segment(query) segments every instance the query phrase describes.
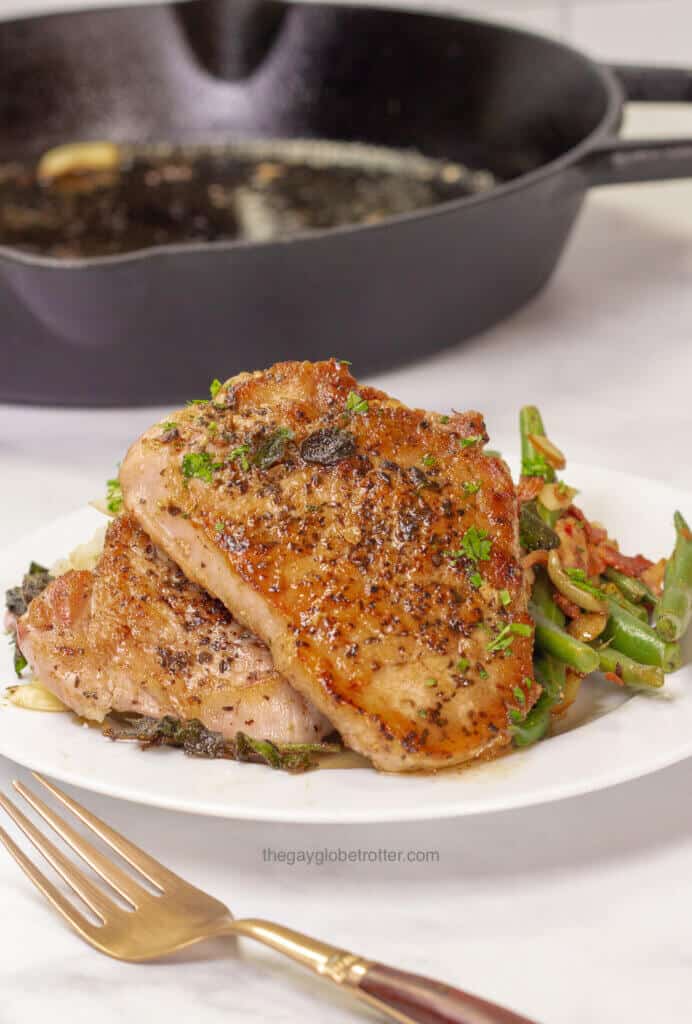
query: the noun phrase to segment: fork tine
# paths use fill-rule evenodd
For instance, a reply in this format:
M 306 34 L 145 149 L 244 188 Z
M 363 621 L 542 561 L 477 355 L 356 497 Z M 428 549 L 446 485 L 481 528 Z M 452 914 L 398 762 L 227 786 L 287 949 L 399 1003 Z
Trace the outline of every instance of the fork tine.
M 65 881 L 104 922 L 122 911 L 95 885 L 49 840 L 31 822 L 4 794 L 0 793 L 0 805 L 44 857 L 62 877 Z
M 14 780 L 13 785 L 16 790 L 71 848 L 83 858 L 97 874 L 107 882 L 135 908 L 141 906 L 149 894 L 129 875 L 98 850 L 18 780 Z
M 32 773 L 35 779 L 51 792 L 61 803 L 75 814 L 80 820 L 132 866 L 139 871 L 154 885 L 164 892 L 166 885 L 171 887 L 182 886 L 189 889 L 190 885 L 155 859 L 136 846 L 54 785 L 36 773 Z
M 24 872 L 37 888 L 82 937 L 88 941 L 93 942 L 95 927 L 91 925 L 69 900 L 65 898 L 14 842 L 5 830 L 0 827 L 0 840 Z

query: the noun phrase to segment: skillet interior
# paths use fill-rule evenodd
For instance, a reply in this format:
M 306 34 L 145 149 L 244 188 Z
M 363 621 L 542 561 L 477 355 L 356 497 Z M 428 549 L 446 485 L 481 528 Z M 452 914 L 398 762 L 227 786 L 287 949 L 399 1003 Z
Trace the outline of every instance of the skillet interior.
M 606 110 L 605 89 L 592 64 L 571 50 L 541 38 L 472 21 L 391 11 L 287 5 L 266 0 L 196 0 L 186 3 L 56 15 L 0 24 L 0 141 L 3 159 L 32 156 L 61 141 L 104 136 L 119 141 L 223 141 L 235 136 L 327 138 L 406 148 L 492 170 L 501 180 L 516 177 L 566 153 L 597 127 Z
M 516 184 L 365 227 L 328 229 L 285 242 L 186 244 L 87 260 L 57 260 L 0 247 L 0 306 L 3 311 L 3 365 L 0 400 L 94 405 L 171 403 L 206 391 L 210 379 L 288 358 L 320 359 L 335 354 L 354 359 L 361 374 L 376 372 L 458 342 L 509 315 L 536 294 L 552 274 L 583 200 L 586 182 L 581 173 L 562 174 L 576 159 L 573 146 L 614 132 L 620 94 L 594 64 L 556 43 L 510 29 L 452 18 L 360 8 L 288 5 L 246 0 L 193 0 L 186 4 L 83 12 L 0 23 L 0 160 L 30 158 L 65 140 L 103 137 L 124 142 L 222 143 L 241 137 L 306 137 L 360 142 L 419 151 L 485 169 Z M 552 161 L 545 172 L 516 179 Z

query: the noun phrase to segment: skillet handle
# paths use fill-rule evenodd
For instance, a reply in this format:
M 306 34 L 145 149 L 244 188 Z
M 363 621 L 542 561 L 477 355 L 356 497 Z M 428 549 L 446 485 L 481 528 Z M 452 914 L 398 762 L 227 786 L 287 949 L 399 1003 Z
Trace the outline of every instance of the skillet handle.
M 692 134 L 689 138 L 637 140 L 613 139 L 596 144 L 580 161 L 581 169 L 586 175 L 589 185 L 619 184 L 692 177 Z M 622 65 L 611 68 L 623 86 L 627 102 L 659 102 L 692 103 L 692 70 Z

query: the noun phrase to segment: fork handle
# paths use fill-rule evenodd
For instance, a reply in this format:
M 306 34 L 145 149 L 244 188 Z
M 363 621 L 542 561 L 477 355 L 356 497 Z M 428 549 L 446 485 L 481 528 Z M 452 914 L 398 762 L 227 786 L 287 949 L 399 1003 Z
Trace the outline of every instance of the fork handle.
M 526 1018 L 506 1009 L 438 981 L 401 971 L 373 962 L 284 926 L 262 919 L 229 919 L 223 924 L 226 932 L 251 938 L 283 954 L 343 988 L 349 989 L 363 1001 L 401 1024 L 536 1024 Z
M 535 1024 L 526 1018 L 502 1007 L 443 983 L 426 977 L 402 971 L 377 963 L 370 963 L 357 983 L 359 990 L 376 1000 L 383 1012 L 394 1011 L 394 1019 L 422 1024 Z

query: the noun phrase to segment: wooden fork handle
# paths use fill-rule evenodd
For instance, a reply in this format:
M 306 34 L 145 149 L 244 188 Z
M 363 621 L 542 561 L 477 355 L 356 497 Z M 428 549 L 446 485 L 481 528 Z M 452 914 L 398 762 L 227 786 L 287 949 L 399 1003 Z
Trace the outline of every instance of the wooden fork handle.
M 523 1016 L 438 981 L 394 969 L 331 945 L 279 924 L 262 919 L 229 919 L 225 924 L 229 932 L 254 939 L 299 963 L 340 987 L 349 989 L 362 1000 L 400 1024 L 536 1024 Z
M 358 987 L 366 994 L 401 1016 L 397 1019 L 424 1024 L 536 1024 L 526 1018 L 497 1005 L 438 981 L 422 976 L 405 972 L 377 963 L 370 963 L 360 980 Z

